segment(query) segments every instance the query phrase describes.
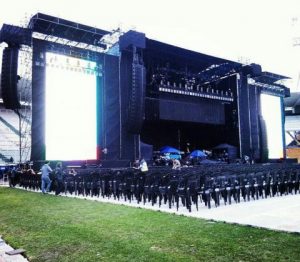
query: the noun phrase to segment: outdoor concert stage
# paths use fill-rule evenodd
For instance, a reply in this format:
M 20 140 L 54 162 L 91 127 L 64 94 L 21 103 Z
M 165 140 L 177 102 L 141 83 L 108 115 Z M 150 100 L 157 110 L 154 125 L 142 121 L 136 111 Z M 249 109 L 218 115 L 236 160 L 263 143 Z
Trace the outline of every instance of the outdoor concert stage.
M 248 65 L 184 49 L 147 38 L 145 34 L 131 30 L 124 33 L 117 30 L 111 32 L 40 13 L 31 18 L 27 28 L 23 28 L 4 24 L 1 30 L 0 42 L 5 42 L 9 45 L 4 51 L 3 60 L 2 77 L 3 100 L 7 107 L 13 109 L 21 107 L 16 92 L 18 52 L 24 45 L 32 48 L 32 135 L 31 161 L 49 160 L 82 161 L 89 160 L 109 166 L 127 166 L 136 159 L 142 157 L 151 158 L 152 152 L 166 145 L 174 146 L 183 151 L 198 149 L 210 149 L 221 143 L 227 143 L 238 148 L 238 157 L 250 156 L 258 162 L 263 162 L 271 158 L 285 158 L 283 97 L 289 96 L 289 89 L 279 82 L 287 77 L 263 71 L 258 63 Z M 271 101 L 272 113 L 266 110 L 264 101 Z M 7 79 L 6 75 L 14 73 L 13 78 Z M 272 147 L 274 143 L 269 141 L 278 141 L 276 148 Z

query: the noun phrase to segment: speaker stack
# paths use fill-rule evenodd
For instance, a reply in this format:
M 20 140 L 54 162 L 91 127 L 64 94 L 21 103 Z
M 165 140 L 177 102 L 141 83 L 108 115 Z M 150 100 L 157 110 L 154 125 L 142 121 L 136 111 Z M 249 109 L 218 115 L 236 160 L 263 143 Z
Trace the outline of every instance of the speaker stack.
M 143 65 L 135 63 L 132 63 L 132 83 L 131 87 L 129 91 L 129 97 L 128 116 L 127 121 L 128 125 L 128 129 L 131 133 L 135 134 L 139 134 L 142 128 L 144 118 L 145 98 L 145 69 Z
M 20 78 L 17 73 L 18 67 L 18 59 L 19 47 L 12 46 L 14 47 L 6 47 L 3 52 L 2 60 L 1 83 L 2 95 L 3 101 L 5 108 L 10 109 L 17 109 L 21 108 L 18 95 L 18 90 L 17 85 Z
M 269 155 L 268 144 L 267 129 L 265 121 L 262 116 L 259 116 L 260 124 L 260 132 L 261 150 L 261 158 L 262 162 L 267 162 L 269 157 L 267 156 Z

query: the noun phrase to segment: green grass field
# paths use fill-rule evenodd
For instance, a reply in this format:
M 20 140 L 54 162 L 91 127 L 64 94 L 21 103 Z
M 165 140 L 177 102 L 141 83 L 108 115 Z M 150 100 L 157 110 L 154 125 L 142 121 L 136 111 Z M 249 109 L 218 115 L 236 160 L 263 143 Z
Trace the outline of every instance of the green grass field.
M 141 209 L 70 198 L 59 197 L 0 187 L 0 234 L 13 247 L 26 249 L 26 255 L 30 261 L 170 261 L 300 261 L 300 235 L 255 228 L 208 221 Z

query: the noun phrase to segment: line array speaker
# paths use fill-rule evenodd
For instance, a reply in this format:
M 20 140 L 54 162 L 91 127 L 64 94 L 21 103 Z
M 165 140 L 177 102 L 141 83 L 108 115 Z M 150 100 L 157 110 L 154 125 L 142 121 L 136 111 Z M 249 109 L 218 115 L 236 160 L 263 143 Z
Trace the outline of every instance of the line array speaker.
M 17 85 L 20 78 L 17 74 L 18 66 L 18 58 L 19 48 L 17 47 L 6 47 L 3 52 L 2 63 L 1 82 L 2 96 L 4 104 L 4 106 L 8 109 L 17 109 L 21 108 L 18 96 L 18 90 Z
M 267 162 L 268 160 L 269 151 L 268 150 L 268 142 L 267 133 L 267 129 L 265 121 L 262 116 L 259 117 L 260 123 L 260 130 L 261 152 L 261 161 L 263 162 Z
M 129 97 L 128 116 L 127 121 L 128 125 L 128 129 L 131 133 L 138 134 L 139 134 L 142 128 L 143 120 L 144 120 L 145 96 L 145 70 L 144 66 L 139 64 L 133 63 L 132 66 L 132 84 L 129 93 Z

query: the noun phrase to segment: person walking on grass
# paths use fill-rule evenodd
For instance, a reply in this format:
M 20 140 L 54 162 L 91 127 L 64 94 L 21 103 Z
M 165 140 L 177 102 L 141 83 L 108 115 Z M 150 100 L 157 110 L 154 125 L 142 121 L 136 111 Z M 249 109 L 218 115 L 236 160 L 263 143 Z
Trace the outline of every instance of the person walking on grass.
M 63 191 L 64 185 L 64 180 L 63 182 L 64 177 L 64 173 L 62 169 L 62 163 L 60 162 L 58 162 L 55 169 L 55 178 L 57 183 L 56 187 L 56 191 L 55 194 L 58 195 Z
M 48 192 L 49 192 L 51 184 L 50 174 L 52 171 L 52 170 L 50 166 L 50 162 L 48 160 L 41 168 L 42 177 L 41 175 L 42 184 L 41 185 L 43 195 L 44 194 Z

